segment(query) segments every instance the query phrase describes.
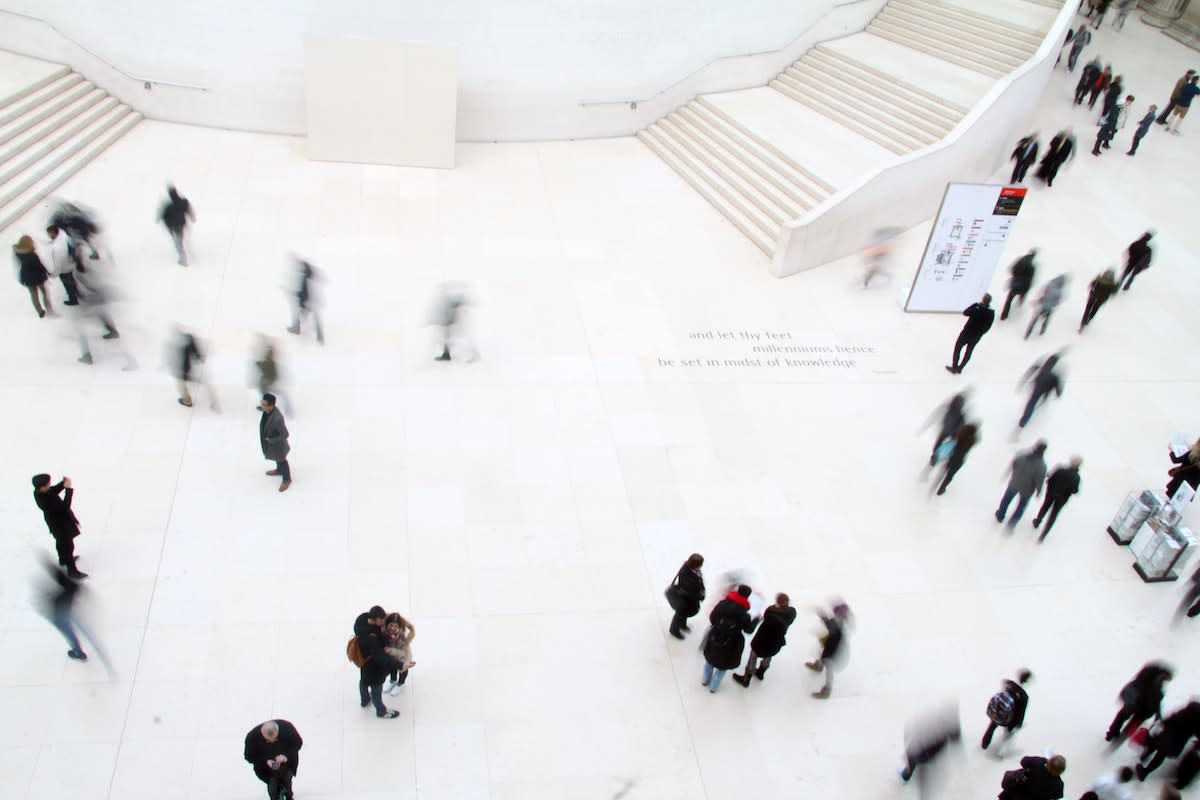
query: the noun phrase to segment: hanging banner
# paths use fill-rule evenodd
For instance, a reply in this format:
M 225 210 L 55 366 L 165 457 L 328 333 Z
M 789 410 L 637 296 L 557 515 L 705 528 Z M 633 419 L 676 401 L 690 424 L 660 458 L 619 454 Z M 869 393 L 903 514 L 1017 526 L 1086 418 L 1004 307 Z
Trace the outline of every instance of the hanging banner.
M 904 307 L 906 311 L 959 313 L 984 294 L 1000 261 L 1015 218 L 1028 191 L 1025 187 L 984 184 L 949 183 Z

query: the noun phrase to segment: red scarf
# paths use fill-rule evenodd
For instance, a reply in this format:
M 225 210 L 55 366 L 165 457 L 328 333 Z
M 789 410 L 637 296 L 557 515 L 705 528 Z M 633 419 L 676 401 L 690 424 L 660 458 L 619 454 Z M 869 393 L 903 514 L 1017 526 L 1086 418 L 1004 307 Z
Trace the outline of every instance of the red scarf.
M 728 593 L 726 600 L 727 599 L 733 601 L 743 609 L 748 611 L 750 607 L 750 603 L 749 599 L 742 596 L 735 590 Z

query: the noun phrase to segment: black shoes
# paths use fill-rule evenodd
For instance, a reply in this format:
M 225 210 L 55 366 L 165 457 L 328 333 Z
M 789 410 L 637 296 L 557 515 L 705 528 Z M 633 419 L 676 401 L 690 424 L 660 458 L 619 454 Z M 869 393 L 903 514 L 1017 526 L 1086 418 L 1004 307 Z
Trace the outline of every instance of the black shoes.
M 114 329 L 110 329 L 100 338 L 107 340 L 111 340 L 120 338 L 119 332 Z
M 952 374 L 961 374 L 961 367 L 955 367 L 950 365 L 946 365 L 945 369 Z
M 732 676 L 733 680 L 744 687 L 748 687 L 750 685 L 751 679 L 749 675 L 738 675 L 736 674 Z
M 68 651 L 67 655 L 72 659 L 81 661 L 85 662 L 88 660 L 88 656 L 81 650 L 73 649 Z
M 376 712 L 376 716 L 379 718 L 384 719 L 394 719 L 400 716 L 400 712 L 396 710 L 390 710 L 383 713 Z
M 680 640 L 684 640 L 686 636 L 682 633 L 677 631 L 670 631 L 671 635 Z

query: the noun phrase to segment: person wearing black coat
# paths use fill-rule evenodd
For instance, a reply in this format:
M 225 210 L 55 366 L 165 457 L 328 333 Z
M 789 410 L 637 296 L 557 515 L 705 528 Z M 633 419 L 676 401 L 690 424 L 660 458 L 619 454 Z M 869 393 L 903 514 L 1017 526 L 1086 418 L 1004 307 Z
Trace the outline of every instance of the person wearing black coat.
M 1188 580 L 1188 585 L 1174 615 L 1176 623 L 1185 613 L 1190 618 L 1200 616 L 1200 568 L 1197 568 Z
M 740 665 L 745 642 L 744 634 L 754 630 L 758 620 L 752 620 L 749 613 L 751 588 L 744 584 L 731 591 L 714 608 L 710 615 L 711 626 L 706 636 L 703 648 L 705 663 L 701 684 L 709 688 L 710 693 L 715 693 L 727 671 L 735 669 Z
M 56 544 L 59 565 L 65 568 L 72 578 L 86 578 L 87 574 L 79 571 L 76 565 L 77 558 L 74 554 L 74 538 L 80 535 L 79 522 L 71 508 L 73 497 L 73 489 L 70 477 L 65 477 L 57 484 L 51 486 L 51 476 L 47 474 L 39 474 L 32 477 L 35 503 L 42 510 L 47 527 Z M 58 496 L 65 491 L 64 497 Z
M 1129 290 L 1135 277 L 1142 272 L 1149 268 L 1154 250 L 1148 244 L 1153 237 L 1153 232 L 1147 231 L 1128 247 L 1126 264 L 1119 281 L 1122 285 L 1122 290 L 1127 291 Z
M 1195 490 L 1200 486 L 1200 439 L 1198 439 L 1188 451 L 1179 456 L 1169 453 L 1172 462 L 1177 465 L 1168 471 L 1169 481 L 1166 487 L 1166 497 L 1171 498 L 1185 482 Z
M 184 238 L 186 227 L 189 221 L 195 219 L 195 213 L 188 199 L 178 194 L 174 186 L 168 185 L 168 201 L 164 205 L 160 213 L 160 218 L 170 234 L 177 253 L 178 265 L 187 266 L 188 262 L 184 244 Z
M 1038 539 L 1039 543 L 1045 540 L 1059 513 L 1073 494 L 1078 493 L 1080 485 L 1079 469 L 1083 460 L 1078 456 L 1072 456 L 1068 464 L 1057 467 L 1047 478 L 1043 503 L 1031 523 L 1036 530 L 1045 518 L 1045 525 Z
M 701 570 L 704 560 L 702 555 L 694 552 L 680 568 L 666 592 L 668 601 L 674 612 L 670 627 L 670 634 L 681 641 L 690 630 L 686 622 L 689 618 L 699 613 L 701 604 L 706 595 L 705 587 Z
M 1049 759 L 1038 756 L 1026 756 L 1020 760 L 1020 770 L 1013 770 L 1005 773 L 1002 782 L 1002 791 L 999 795 L 999 800 L 1058 800 L 1064 796 L 1065 789 L 1061 776 L 1066 770 L 1066 759 L 1060 755 L 1053 755 Z
M 308 262 L 298 259 L 297 266 L 297 288 L 295 294 L 295 304 L 292 315 L 292 323 L 287 329 L 289 333 L 298 335 L 301 331 L 301 325 L 304 317 L 310 315 L 313 321 L 317 340 L 319 344 L 324 344 L 323 332 L 320 315 L 318 311 L 319 304 L 313 285 L 319 279 L 316 269 Z
M 399 712 L 387 709 L 382 700 L 382 692 L 384 681 L 392 672 L 404 669 L 404 665 L 386 652 L 386 641 L 383 635 L 382 628 L 386 620 L 386 613 L 381 606 L 373 606 L 370 610 L 358 616 L 354 624 L 353 632 L 357 639 L 359 649 L 366 661 L 360 668 L 359 690 L 360 694 L 360 705 L 364 708 L 373 703 L 378 718 L 393 719 L 399 716 Z
M 47 313 L 54 314 L 45 285 L 49 277 L 49 273 L 37 254 L 32 238 L 26 235 L 21 237 L 13 247 L 14 254 L 17 264 L 17 276 L 20 283 L 26 287 L 39 318 L 44 318 Z
M 975 347 L 983 336 L 992 326 L 996 314 L 990 306 L 992 298 L 990 294 L 984 294 L 980 301 L 969 306 L 961 313 L 968 318 L 955 344 L 951 365 L 945 367 L 948 372 L 959 374 L 968 362 Z
M 777 593 L 774 604 L 765 610 L 757 631 L 751 642 L 751 651 L 743 675 L 733 675 L 733 680 L 746 687 L 750 685 L 752 674 L 762 681 L 773 657 L 786 645 L 786 634 L 797 615 L 796 609 L 790 607 L 790 599 L 786 593 Z
M 1112 742 L 1124 738 L 1129 730 L 1136 728 L 1152 716 L 1161 717 L 1161 704 L 1165 691 L 1164 684 L 1172 679 L 1173 675 L 1171 668 L 1159 662 L 1149 662 L 1141 668 L 1135 677 L 1123 687 L 1119 695 L 1121 707 L 1113 719 L 1105 736 L 1106 741 Z
M 1010 158 L 1015 162 L 1011 180 L 1011 183 L 1019 183 L 1023 182 L 1029 167 L 1036 162 L 1039 146 L 1036 132 L 1021 139 L 1017 144 Z
M 1002 727 L 1006 730 L 1000 748 L 1004 745 L 1017 729 L 1023 725 L 1029 701 L 1029 696 L 1024 686 L 1032 677 L 1032 673 L 1024 668 L 1017 673 L 1017 681 L 1004 680 L 1001 691 L 989 702 L 988 709 L 989 725 L 982 737 L 981 744 L 982 749 L 987 749 L 997 728 Z M 1008 703 L 996 703 L 997 699 L 1003 700 L 1002 694 L 1008 697 Z M 1009 710 L 1003 711 L 1006 706 Z
M 951 397 L 951 398 L 942 410 L 942 420 L 939 432 L 932 448 L 929 463 L 930 468 L 935 466 L 938 461 L 938 452 L 946 442 L 953 440 L 966 421 L 966 393 L 960 392 Z M 936 410 L 933 414 L 936 418 Z
M 1028 253 L 1015 261 L 1010 268 L 1009 290 L 999 318 L 1003 321 L 1008 318 L 1014 299 L 1018 299 L 1022 305 L 1026 295 L 1032 286 L 1036 272 L 1035 257 L 1037 253 L 1037 248 L 1031 248 Z
M 1095 278 L 1089 285 L 1089 291 L 1079 329 L 1080 334 L 1092 320 L 1098 311 L 1117 291 L 1117 282 L 1114 269 L 1107 269 Z
M 294 724 L 284 719 L 268 720 L 254 728 L 245 736 L 244 759 L 253 766 L 255 775 L 266 784 L 270 800 L 291 800 L 293 796 L 292 783 L 298 770 L 299 754 L 303 741 Z
M 943 495 L 956 474 L 964 464 L 968 454 L 977 442 L 979 437 L 978 432 L 979 428 L 977 423 L 964 423 L 954 437 L 954 444 L 947 459 L 936 495 Z
M 265 473 L 270 476 L 281 476 L 281 482 L 278 491 L 283 493 L 291 486 L 291 475 L 287 457 L 290 451 L 288 440 L 289 434 L 282 412 L 277 408 L 275 395 L 267 393 L 263 395 L 260 407 L 262 414 L 259 425 L 260 443 L 264 458 L 275 462 L 276 468 Z
M 1142 762 L 1135 769 L 1138 780 L 1142 781 L 1168 758 L 1179 758 L 1192 738 L 1200 734 L 1200 702 L 1193 700 L 1181 709 L 1174 712 L 1163 719 L 1161 730 L 1150 738 L 1141 757 Z
M 1052 186 L 1059 170 L 1072 156 L 1075 146 L 1075 140 L 1072 134 L 1072 129 L 1068 127 L 1056 134 L 1051 141 L 1035 175 L 1049 186 Z

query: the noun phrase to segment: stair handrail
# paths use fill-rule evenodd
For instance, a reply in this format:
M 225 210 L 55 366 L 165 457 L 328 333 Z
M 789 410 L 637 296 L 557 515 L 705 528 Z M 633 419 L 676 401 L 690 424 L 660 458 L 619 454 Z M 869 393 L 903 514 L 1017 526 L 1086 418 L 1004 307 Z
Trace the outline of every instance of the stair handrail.
M 170 81 L 157 80 L 131 75 L 101 55 L 95 52 L 55 25 L 50 21 L 42 17 L 27 13 L 5 9 L 0 9 L 0 13 L 24 18 L 42 24 L 46 26 L 78 48 L 129 80 L 142 83 L 147 90 L 154 85 L 166 86 L 203 92 L 210 91 L 207 87 Z

